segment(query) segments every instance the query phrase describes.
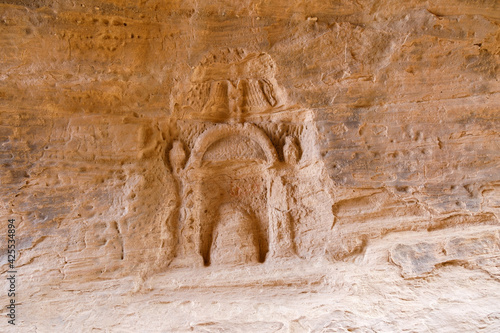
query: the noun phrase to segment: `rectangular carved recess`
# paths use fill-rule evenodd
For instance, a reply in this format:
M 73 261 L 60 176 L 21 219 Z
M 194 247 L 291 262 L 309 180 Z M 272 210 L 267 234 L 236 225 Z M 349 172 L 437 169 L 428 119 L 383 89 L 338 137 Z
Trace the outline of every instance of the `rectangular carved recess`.
M 192 84 L 174 122 L 175 132 L 179 134 L 171 152 L 171 167 L 180 186 L 181 197 L 177 255 L 172 266 L 197 265 L 262 263 L 268 260 L 294 258 L 304 251 L 297 251 L 296 237 L 300 237 L 299 227 L 308 209 L 316 209 L 295 204 L 302 198 L 296 198 L 298 191 L 293 189 L 301 184 L 305 168 L 315 168 L 317 191 L 327 192 L 320 176 L 325 173 L 318 152 L 314 115 L 312 111 L 288 104 L 286 93 L 278 84 L 275 78 L 276 64 L 267 53 L 249 53 L 239 50 L 224 50 L 209 54 L 193 72 Z M 176 155 L 185 157 L 176 163 Z

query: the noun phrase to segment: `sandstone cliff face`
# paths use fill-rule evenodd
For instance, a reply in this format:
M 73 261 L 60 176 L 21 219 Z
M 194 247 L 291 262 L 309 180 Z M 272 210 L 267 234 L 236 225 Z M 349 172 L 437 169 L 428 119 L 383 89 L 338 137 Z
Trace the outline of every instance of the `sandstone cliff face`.
M 16 219 L 18 294 L 17 330 L 25 332 L 79 331 L 84 332 L 500 332 L 500 28 L 500 7 L 497 1 L 284 1 L 59 1 L 4 0 L 0 2 L 0 105 L 1 220 Z M 2 277 L 8 270 L 6 250 L 1 250 Z M 0 331 L 17 331 L 3 319 Z M 7 249 L 7 237 L 1 236 L 0 249 Z

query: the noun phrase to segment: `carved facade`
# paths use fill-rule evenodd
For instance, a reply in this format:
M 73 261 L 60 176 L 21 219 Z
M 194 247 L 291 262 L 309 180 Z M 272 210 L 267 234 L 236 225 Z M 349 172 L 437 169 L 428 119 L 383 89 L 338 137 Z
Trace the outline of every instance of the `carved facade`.
M 246 54 L 242 51 L 230 50 L 209 55 L 194 71 L 191 88 L 187 98 L 177 110 L 172 132 L 179 133 L 171 145 L 169 156 L 172 172 L 177 181 L 180 200 L 176 256 L 171 266 L 260 263 L 271 260 L 297 257 L 296 236 L 298 217 L 306 213 L 298 213 L 297 196 L 295 186 L 303 178 L 318 177 L 322 166 L 317 148 L 317 132 L 312 111 L 288 105 L 286 95 L 276 82 L 275 75 L 276 65 L 268 54 Z

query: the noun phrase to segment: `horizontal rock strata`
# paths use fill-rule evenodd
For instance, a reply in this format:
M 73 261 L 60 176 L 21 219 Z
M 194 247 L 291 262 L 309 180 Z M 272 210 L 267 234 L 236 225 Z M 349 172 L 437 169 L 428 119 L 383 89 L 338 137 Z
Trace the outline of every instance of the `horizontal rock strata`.
M 110 0 L 54 1 L 4 0 L 0 2 L 0 215 L 2 222 L 0 249 L 2 280 L 9 270 L 7 220 L 16 219 L 17 312 L 15 328 L 7 322 L 8 308 L 2 307 L 1 332 L 255 332 L 500 332 L 500 6 L 496 0 L 408 1 L 170 1 Z M 6 306 L 10 299 L 5 291 L 0 296 Z

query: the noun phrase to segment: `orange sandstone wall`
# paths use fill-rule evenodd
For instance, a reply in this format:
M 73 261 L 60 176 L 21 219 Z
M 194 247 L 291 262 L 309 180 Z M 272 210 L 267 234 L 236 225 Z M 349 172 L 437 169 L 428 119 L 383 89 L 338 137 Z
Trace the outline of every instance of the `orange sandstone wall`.
M 59 322 L 55 313 L 44 316 L 27 299 L 29 293 L 42 302 L 47 296 L 73 303 L 80 299 L 72 294 L 50 295 L 48 287 L 58 291 L 64 283 L 74 283 L 68 290 L 88 290 L 87 281 L 134 281 L 123 292 L 153 289 L 173 279 L 184 285 L 211 287 L 186 276 L 204 274 L 215 267 L 193 267 L 188 275 L 170 276 L 186 269 L 172 265 L 181 235 L 178 210 L 182 197 L 168 156 L 175 140 L 181 140 L 190 154 L 186 130 L 177 122 L 185 118 L 186 98 L 195 85 L 196 69 L 223 54 L 267 54 L 275 65 L 273 86 L 286 96 L 285 107 L 307 109 L 312 115 L 307 126 L 301 117 L 288 120 L 311 129 L 311 149 L 317 151 L 317 169 L 299 169 L 290 189 L 291 235 L 300 264 L 286 263 L 294 271 L 315 271 L 309 276 L 286 283 L 287 272 L 266 264 L 271 273 L 257 269 L 253 274 L 283 286 L 283 295 L 294 295 L 294 283 L 312 284 L 330 279 L 337 268 L 350 272 L 362 266 L 394 272 L 394 277 L 375 276 L 378 298 L 395 280 L 402 289 L 415 287 L 409 279 L 447 279 L 445 270 L 476 272 L 491 300 L 477 294 L 470 303 L 489 311 L 474 313 L 463 322 L 445 304 L 439 309 L 443 322 L 422 319 L 434 331 L 443 331 L 442 322 L 454 329 L 494 331 L 500 316 L 493 306 L 499 295 L 500 133 L 500 4 L 495 0 L 413 1 L 227 1 L 93 0 L 71 1 L 1 0 L 0 5 L 0 218 L 16 218 L 18 259 L 25 309 L 18 316 L 26 328 L 80 327 L 137 331 L 137 325 L 126 320 L 76 319 L 63 311 Z M 319 325 L 327 319 L 306 309 L 312 321 L 305 323 L 288 310 L 256 323 L 240 314 L 222 320 L 218 313 L 204 326 L 189 326 L 199 332 L 239 331 L 246 332 L 319 332 L 344 328 L 341 319 L 360 329 L 376 331 L 378 325 L 364 317 L 335 317 L 336 309 L 328 309 L 336 325 Z M 198 315 L 190 308 L 181 313 L 170 313 L 176 318 L 171 325 L 152 320 L 150 331 L 182 332 Z M 259 125 L 271 138 L 282 162 L 286 131 L 274 120 L 269 121 L 277 126 Z M 390 319 L 389 307 L 376 314 L 390 323 L 377 331 L 391 331 L 404 329 L 405 315 Z M 199 296 L 178 294 L 169 307 Z M 232 281 L 231 268 L 221 268 L 225 285 Z M 2 250 L 2 272 L 8 271 L 6 251 Z M 7 247 L 7 238 L 0 238 L 0 250 Z M 346 312 L 358 306 L 346 300 Z M 339 286 L 333 282 L 326 287 L 329 293 Z M 228 60 L 221 75 L 230 75 Z M 323 270 L 312 263 L 324 259 Z M 454 286 L 475 278 L 467 275 Z M 423 327 L 412 323 L 414 331 L 424 331 Z M 158 300 L 155 316 L 163 310 Z M 258 285 L 259 278 L 244 287 Z M 143 293 L 138 303 L 149 299 Z M 274 294 L 265 288 L 266 298 Z

